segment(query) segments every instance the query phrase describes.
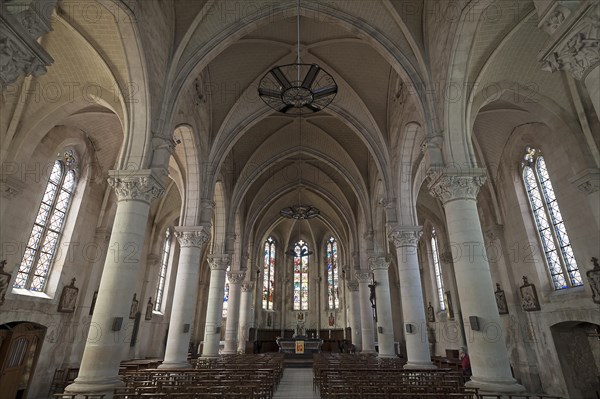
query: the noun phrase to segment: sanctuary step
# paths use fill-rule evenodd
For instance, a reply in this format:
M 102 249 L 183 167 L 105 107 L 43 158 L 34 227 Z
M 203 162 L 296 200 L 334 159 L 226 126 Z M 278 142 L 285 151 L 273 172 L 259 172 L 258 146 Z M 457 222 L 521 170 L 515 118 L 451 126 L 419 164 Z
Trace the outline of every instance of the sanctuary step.
M 284 368 L 313 368 L 313 354 L 285 354 L 283 364 L 284 362 Z

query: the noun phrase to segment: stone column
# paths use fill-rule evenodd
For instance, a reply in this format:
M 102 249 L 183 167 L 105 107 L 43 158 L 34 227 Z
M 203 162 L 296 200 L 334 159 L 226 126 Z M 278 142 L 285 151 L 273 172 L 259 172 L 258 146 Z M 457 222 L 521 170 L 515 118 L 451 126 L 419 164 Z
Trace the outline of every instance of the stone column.
M 371 273 L 363 271 L 359 272 L 356 272 L 356 276 L 359 286 L 359 298 L 361 322 L 362 344 L 362 353 L 375 353 L 373 323 L 373 308 L 371 307 L 371 303 L 369 299 L 370 295 L 370 289 L 368 286 L 371 282 Z
M 210 225 L 196 227 L 180 226 L 175 228 L 175 234 L 180 246 L 180 252 L 168 335 L 164 362 L 158 367 L 165 369 L 188 368 L 192 367 L 187 360 L 191 331 L 191 325 L 194 319 L 198 292 L 198 285 L 200 269 L 202 249 L 210 237 Z
M 416 226 L 402 227 L 395 226 L 389 235 L 390 241 L 395 245 L 398 261 L 398 273 L 401 297 L 407 355 L 407 363 L 403 368 L 410 369 L 432 369 L 436 368 L 431 361 L 431 356 L 429 348 L 425 310 L 417 252 L 418 241 L 421 235 L 421 228 Z
M 524 387 L 518 384 L 512 376 L 507 351 L 502 333 L 500 317 L 497 308 L 489 266 L 484 247 L 484 239 L 477 210 L 476 197 L 480 187 L 485 181 L 484 169 L 470 169 L 472 170 L 453 171 L 441 173 L 431 173 L 432 180 L 429 186 L 432 195 L 440 199 L 444 207 L 449 237 L 452 247 L 456 279 L 460 297 L 461 308 L 466 321 L 470 317 L 478 317 L 479 330 L 473 330 L 470 324 L 465 323 L 465 327 L 471 330 L 466 332 L 469 337 L 469 353 L 473 374 L 467 385 L 486 391 L 507 393 L 524 391 Z
M 241 296 L 238 341 L 238 347 L 237 349 L 238 353 L 245 353 L 246 343 L 249 339 L 249 330 L 252 319 L 251 309 L 252 307 L 252 300 L 254 289 L 254 281 L 246 281 L 241 284 Z
M 389 284 L 389 276 L 388 272 L 390 261 L 388 257 L 369 257 L 369 266 L 374 275 L 376 297 L 377 317 L 377 329 L 379 352 L 379 357 L 396 357 L 394 345 L 394 336 L 392 314 L 391 300 Z
M 132 299 L 132 288 L 136 283 L 151 201 L 161 196 L 164 192 L 163 178 L 166 174 L 162 169 L 131 171 L 110 171 L 108 181 L 115 191 L 118 200 L 116 213 L 103 271 L 98 295 L 78 376 L 74 383 L 66 387 L 67 392 L 82 394 L 105 394 L 110 398 L 115 387 L 123 385 L 118 376 L 119 366 L 124 352 L 129 343 L 124 324 L 128 321 Z
M 221 256 L 211 256 L 208 260 L 211 270 L 209 292 L 206 319 L 204 342 L 202 357 L 218 357 L 218 353 L 221 333 L 220 330 L 223 306 L 223 300 L 226 272 L 231 263 L 231 255 L 223 255 Z
M 225 344 L 223 354 L 233 354 L 237 353 L 240 306 L 241 284 L 245 277 L 245 271 L 239 272 L 228 272 L 227 276 L 229 279 L 229 295 L 227 316 L 225 334 Z
M 576 79 L 582 81 L 585 86 L 597 116 L 600 117 L 600 49 L 597 44 L 600 39 L 600 29 L 597 22 L 600 18 L 600 3 L 593 1 L 569 2 L 577 5 L 577 8 L 568 7 L 566 2 L 547 2 L 551 4 L 543 9 L 537 9 L 541 20 L 539 25 L 551 35 L 537 56 L 543 65 L 542 69 L 552 72 L 563 70 L 570 74 Z
M 349 301 L 348 305 L 350 310 L 350 325 L 352 332 L 352 337 L 349 337 L 352 342 L 355 346 L 357 350 L 362 350 L 362 342 L 361 319 L 361 314 L 359 294 L 359 284 L 356 280 L 351 280 L 347 282 L 349 294 Z

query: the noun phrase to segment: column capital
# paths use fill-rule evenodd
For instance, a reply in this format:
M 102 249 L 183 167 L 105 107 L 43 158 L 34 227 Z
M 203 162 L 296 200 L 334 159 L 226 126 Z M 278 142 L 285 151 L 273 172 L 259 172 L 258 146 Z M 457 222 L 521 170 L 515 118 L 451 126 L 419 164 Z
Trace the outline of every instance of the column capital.
M 163 182 L 167 172 L 163 169 L 149 169 L 145 170 L 137 170 L 133 171 L 123 170 L 113 170 L 109 171 L 109 175 L 108 182 L 115 191 L 118 201 L 123 201 L 136 200 L 150 203 L 154 200 L 161 197 L 164 193 L 165 189 Z
M 471 168 L 464 170 L 458 170 L 430 171 L 429 174 L 431 181 L 428 187 L 432 196 L 441 200 L 444 205 L 452 200 L 463 199 L 475 200 L 480 188 L 486 182 L 485 169 L 479 168 Z
M 370 270 L 374 271 L 377 270 L 388 270 L 391 261 L 389 256 L 375 256 L 377 257 L 373 257 L 369 258 L 369 266 Z
M 108 243 L 109 242 L 112 231 L 110 228 L 106 227 L 97 227 L 95 231 L 95 238 L 106 243 Z
M 231 264 L 231 256 L 229 255 L 224 255 L 216 256 L 210 255 L 208 259 L 209 266 L 211 270 L 227 270 L 227 269 Z
M 589 72 L 595 68 L 600 60 L 600 48 L 598 44 L 600 40 L 600 27 L 598 23 L 600 16 L 600 4 L 594 1 L 583 2 L 580 7 L 572 12 L 567 7 L 556 7 L 551 10 L 544 19 L 553 33 L 550 39 L 538 55 L 539 60 L 543 63 L 542 69 L 551 72 L 562 70 L 570 72 L 575 79 L 581 80 L 585 78 Z
M 254 283 L 253 281 L 249 281 L 247 282 L 243 282 L 241 286 L 242 292 L 252 292 L 254 288 Z
M 600 189 L 600 169 L 596 168 L 597 169 L 587 169 L 581 172 L 569 179 L 569 182 L 573 184 L 581 191 L 587 194 L 592 194 Z
M 393 226 L 391 231 L 388 235 L 389 241 L 393 243 L 396 248 L 407 246 L 411 246 L 416 247 L 419 241 L 422 234 L 422 226 Z
M 355 276 L 359 284 L 360 283 L 370 283 L 372 279 L 372 274 L 369 272 L 365 271 L 355 272 Z
M 166 149 L 169 154 L 173 154 L 175 150 L 177 144 L 173 138 L 172 135 L 155 132 L 153 132 L 152 139 L 152 150 Z
M 206 225 L 198 226 L 175 226 L 175 235 L 181 247 L 195 247 L 202 248 L 210 239 L 211 234 L 210 231 L 210 224 Z
M 215 208 L 217 203 L 212 200 L 207 198 L 201 198 L 200 200 L 200 204 L 202 208 L 211 209 Z
M 230 284 L 240 284 L 244 280 L 246 273 L 242 271 L 243 272 L 231 272 L 231 271 L 226 273 Z
M 350 291 L 354 292 L 358 291 L 359 287 L 359 285 L 358 281 L 351 280 L 347 282 L 347 286 Z

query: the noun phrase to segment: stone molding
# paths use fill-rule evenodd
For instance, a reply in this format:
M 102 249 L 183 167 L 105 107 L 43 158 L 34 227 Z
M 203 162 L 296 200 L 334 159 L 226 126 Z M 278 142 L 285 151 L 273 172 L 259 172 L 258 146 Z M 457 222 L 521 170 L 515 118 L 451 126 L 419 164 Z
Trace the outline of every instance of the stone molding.
M 231 264 L 231 256 L 229 255 L 223 255 L 219 256 L 209 256 L 208 259 L 209 266 L 211 270 L 227 270 L 227 269 Z
M 373 257 L 369 258 L 369 266 L 370 270 L 374 271 L 377 270 L 387 270 L 389 269 L 390 261 L 391 263 L 389 256 L 380 256 L 376 257 Z
M 596 192 L 600 189 L 600 169 L 587 169 L 573 177 L 569 179 L 569 182 L 573 184 L 581 191 L 589 195 Z
M 248 282 L 244 282 L 241 284 L 241 288 L 242 292 L 252 292 L 254 288 L 254 282 L 250 281 Z
M 356 280 L 357 278 L 358 283 L 370 283 L 372 279 L 372 275 L 370 272 L 366 272 L 360 271 L 362 272 L 356 272 L 355 274 Z
M 210 239 L 211 234 L 210 230 L 210 226 L 197 226 L 193 227 L 183 226 L 176 226 L 175 229 L 175 235 L 181 247 L 193 247 L 202 248 Z
M 352 280 L 347 282 L 347 286 L 350 292 L 355 292 L 359 290 L 359 285 L 358 281 L 357 281 Z
M 411 246 L 416 247 L 419 241 L 422 234 L 422 228 L 419 226 L 412 226 L 408 227 L 398 226 L 392 229 L 388 236 L 389 241 L 393 243 L 396 248 L 407 246 Z
M 0 64 L 0 86 L 4 87 L 14 82 L 22 75 L 28 75 L 39 76 L 47 71 L 46 67 L 55 62 L 45 49 L 37 42 L 38 38 L 51 30 L 50 17 L 56 5 L 56 0 L 47 0 L 43 2 L 33 1 L 28 4 L 19 3 L 15 2 L 13 5 L 3 2 L 0 9 L 0 52 L 3 56 L 3 60 Z
M 27 186 L 23 181 L 16 179 L 10 176 L 6 175 L 0 179 L 0 193 L 3 198 L 7 199 L 11 199 L 17 196 L 21 195 Z
M 109 242 L 112 231 L 112 229 L 111 228 L 103 227 L 97 227 L 95 231 L 95 238 L 100 241 L 105 243 Z
M 238 284 L 242 283 L 245 277 L 246 273 L 244 272 L 227 272 L 227 276 L 230 284 Z
M 542 69 L 551 72 L 562 70 L 570 72 L 574 78 L 580 80 L 584 79 L 591 70 L 598 66 L 600 62 L 600 25 L 598 21 L 600 17 L 600 3 L 588 0 L 573 12 L 563 7 L 557 7 L 551 11 L 547 22 L 555 27 L 551 39 L 538 56 L 543 65 Z
M 459 199 L 476 200 L 480 187 L 486 182 L 485 169 L 474 168 L 466 171 L 456 171 L 434 172 L 430 173 L 431 181 L 428 187 L 431 195 L 441 200 L 442 204 Z
M 160 198 L 164 194 L 165 190 L 162 180 L 157 175 L 165 170 L 149 169 L 151 170 L 139 170 L 135 171 L 119 170 L 109 171 L 109 175 L 108 182 L 115 191 L 118 201 L 139 200 L 150 204 L 153 200 Z

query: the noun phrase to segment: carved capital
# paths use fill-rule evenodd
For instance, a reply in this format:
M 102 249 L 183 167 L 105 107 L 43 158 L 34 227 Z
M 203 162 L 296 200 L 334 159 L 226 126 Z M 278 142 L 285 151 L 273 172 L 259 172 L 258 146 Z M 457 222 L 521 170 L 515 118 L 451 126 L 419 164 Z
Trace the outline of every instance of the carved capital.
M 227 272 L 227 276 L 230 284 L 240 284 L 244 280 L 246 273 L 244 272 Z
M 227 269 L 231 264 L 231 256 L 227 255 L 224 255 L 220 256 L 209 256 L 208 259 L 209 266 L 211 270 L 227 270 Z
M 439 198 L 443 204 L 447 203 L 454 200 L 461 199 L 475 200 L 480 188 L 485 182 L 486 178 L 484 169 L 477 169 L 466 171 L 436 172 L 430 173 L 431 181 L 428 187 L 432 196 Z
M 552 72 L 563 70 L 570 72 L 574 78 L 579 80 L 584 79 L 591 70 L 597 66 L 600 60 L 600 6 L 598 2 L 590 1 L 573 12 L 565 15 L 564 7 L 553 11 L 553 17 L 549 17 L 549 22 L 555 26 L 555 31 L 550 42 L 540 53 L 539 58 L 543 65 L 543 70 Z M 555 20 L 558 24 L 551 22 Z
M 210 239 L 211 234 L 210 231 L 210 225 L 204 226 L 197 226 L 193 227 L 185 226 L 179 226 L 175 227 L 175 235 L 181 247 L 195 247 L 202 248 Z
M 175 150 L 177 144 L 171 136 L 159 134 L 154 134 L 152 138 L 152 148 L 154 151 L 162 149 L 166 149 L 169 154 L 173 154 Z
M 397 226 L 399 227 L 394 227 L 388 236 L 390 242 L 392 242 L 396 248 L 407 246 L 411 246 L 416 247 L 419 241 L 422 234 L 422 228 L 419 226 L 413 226 L 409 227 Z
M 600 189 L 600 169 L 586 169 L 584 171 L 569 179 L 569 181 L 577 187 L 581 191 L 589 195 L 596 192 Z
M 351 280 L 347 282 L 348 291 L 355 292 L 359 290 L 359 285 L 358 281 Z
M 243 292 L 252 292 L 254 288 L 254 282 L 252 281 L 248 281 L 250 282 L 243 282 L 241 286 L 242 293 Z
M 108 243 L 110 239 L 111 234 L 112 230 L 106 227 L 97 227 L 95 231 L 95 236 L 97 240 L 102 242 L 104 243 Z
M 119 201 L 126 201 L 135 200 L 150 203 L 164 194 L 165 188 L 162 182 L 162 178 L 159 177 L 160 171 L 152 169 L 153 170 L 145 170 L 131 171 L 123 170 L 109 171 L 109 175 L 108 182 L 115 191 Z
M 372 279 L 372 275 L 370 272 L 366 272 L 362 271 L 360 272 L 356 272 L 355 274 L 356 280 L 357 278 L 358 283 L 370 283 Z
M 390 258 L 387 256 L 379 256 L 377 257 L 373 257 L 369 258 L 369 266 L 370 270 L 374 271 L 377 270 L 388 270 L 389 268 L 390 262 Z

